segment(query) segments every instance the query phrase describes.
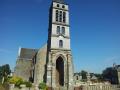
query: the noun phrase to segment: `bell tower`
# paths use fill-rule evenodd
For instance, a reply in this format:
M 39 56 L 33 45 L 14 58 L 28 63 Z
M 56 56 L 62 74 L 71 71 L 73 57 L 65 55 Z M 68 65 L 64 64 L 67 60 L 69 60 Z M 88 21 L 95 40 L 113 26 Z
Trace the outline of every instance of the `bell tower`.
M 73 64 L 71 51 L 70 44 L 70 35 L 69 14 L 69 9 L 68 4 L 66 4 L 64 0 L 53 0 L 50 8 L 49 15 L 49 24 L 48 35 L 48 39 L 47 46 L 48 44 L 47 62 L 46 66 L 47 70 L 46 75 L 46 82 L 48 86 L 54 88 L 56 90 L 74 90 L 72 89 L 73 81 Z
M 70 41 L 69 26 L 69 11 L 68 6 L 69 5 L 65 4 L 64 0 L 53 0 L 52 6 L 51 6 L 50 10 L 49 25 L 49 35 L 47 36 L 49 36 L 48 40 L 49 38 L 50 49 L 65 49 L 70 50 Z

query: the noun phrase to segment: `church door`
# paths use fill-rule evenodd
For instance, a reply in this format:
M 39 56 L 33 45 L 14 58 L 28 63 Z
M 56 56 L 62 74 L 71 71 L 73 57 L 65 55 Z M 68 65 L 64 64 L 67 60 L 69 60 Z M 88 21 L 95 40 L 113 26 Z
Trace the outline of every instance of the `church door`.
M 56 61 L 56 82 L 57 86 L 64 86 L 64 62 L 62 58 L 63 57 L 59 57 Z

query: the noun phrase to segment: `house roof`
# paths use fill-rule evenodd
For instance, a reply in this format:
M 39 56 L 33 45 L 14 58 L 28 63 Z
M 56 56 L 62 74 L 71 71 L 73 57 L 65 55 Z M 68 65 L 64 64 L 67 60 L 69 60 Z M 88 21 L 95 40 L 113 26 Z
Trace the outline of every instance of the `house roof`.
M 94 74 L 91 78 L 92 80 L 96 80 L 97 78 Z

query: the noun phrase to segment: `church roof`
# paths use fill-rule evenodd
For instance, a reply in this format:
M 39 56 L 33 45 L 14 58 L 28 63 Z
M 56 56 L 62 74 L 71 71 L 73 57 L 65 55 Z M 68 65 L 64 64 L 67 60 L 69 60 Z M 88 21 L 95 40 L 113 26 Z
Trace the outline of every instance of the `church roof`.
M 53 2 L 61 3 L 64 4 L 65 2 L 65 0 L 53 0 Z
M 22 48 L 20 49 L 19 58 L 22 59 L 32 59 L 38 51 L 37 49 L 30 49 L 26 48 Z

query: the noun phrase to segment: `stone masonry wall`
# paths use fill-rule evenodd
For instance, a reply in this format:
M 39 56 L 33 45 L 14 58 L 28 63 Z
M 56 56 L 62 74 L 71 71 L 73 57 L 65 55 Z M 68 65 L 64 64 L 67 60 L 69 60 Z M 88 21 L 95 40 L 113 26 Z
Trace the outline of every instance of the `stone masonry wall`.
M 120 88 L 116 85 L 83 85 L 85 86 L 75 87 L 74 90 L 120 90 Z
M 38 51 L 36 59 L 35 70 L 35 74 L 34 72 L 35 76 L 34 74 L 35 78 L 34 76 L 34 82 L 35 84 L 39 84 L 39 83 L 44 81 L 45 69 L 46 61 L 47 49 L 47 45 L 44 46 Z
M 30 76 L 30 72 L 32 61 L 30 60 L 20 59 L 18 60 L 17 61 L 17 65 L 16 63 L 15 71 L 14 75 L 20 77 L 24 80 L 28 81 Z

